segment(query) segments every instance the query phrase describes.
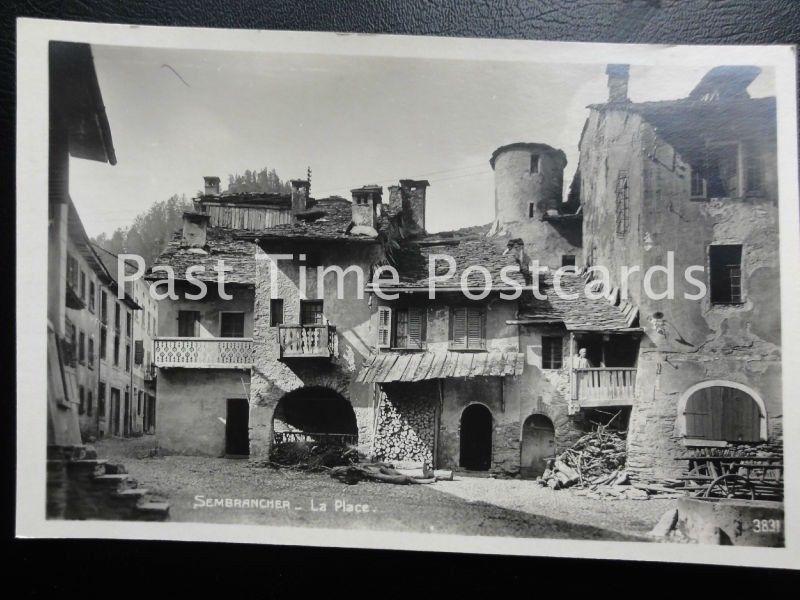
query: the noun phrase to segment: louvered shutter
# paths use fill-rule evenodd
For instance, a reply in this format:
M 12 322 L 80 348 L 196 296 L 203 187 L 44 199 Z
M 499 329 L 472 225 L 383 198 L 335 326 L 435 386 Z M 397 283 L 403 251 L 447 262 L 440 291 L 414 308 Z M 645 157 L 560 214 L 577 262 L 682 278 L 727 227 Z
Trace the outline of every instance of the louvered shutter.
M 467 347 L 471 349 L 483 348 L 484 344 L 483 327 L 483 314 L 479 309 L 469 308 L 467 311 Z
M 136 340 L 134 343 L 134 361 L 137 366 L 143 364 L 144 355 L 144 351 L 143 340 Z
M 391 345 L 391 331 L 392 311 L 390 307 L 384 306 L 378 306 L 378 348 L 389 348 Z
M 467 308 L 455 308 L 452 312 L 452 318 L 451 327 L 452 331 L 451 340 L 451 348 L 467 348 Z
M 407 342 L 407 347 L 417 349 L 422 348 L 425 335 L 425 311 L 421 308 L 409 308 L 408 312 L 407 333 L 408 331 Z

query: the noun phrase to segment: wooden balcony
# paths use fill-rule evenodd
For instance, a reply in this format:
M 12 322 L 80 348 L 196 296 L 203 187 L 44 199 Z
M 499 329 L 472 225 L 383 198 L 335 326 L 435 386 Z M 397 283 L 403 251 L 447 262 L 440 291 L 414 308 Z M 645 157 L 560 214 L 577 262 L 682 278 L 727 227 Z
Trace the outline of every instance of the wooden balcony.
M 335 327 L 328 325 L 280 325 L 278 330 L 280 353 L 280 358 L 329 358 L 335 355 L 336 338 Z
M 628 406 L 633 404 L 635 396 L 636 372 L 636 367 L 609 367 L 607 368 L 579 368 L 573 369 L 573 399 L 576 404 L 581 407 Z
M 160 368 L 202 368 L 225 369 L 249 369 L 253 363 L 253 343 L 252 338 L 205 338 L 161 337 L 154 340 L 154 365 Z

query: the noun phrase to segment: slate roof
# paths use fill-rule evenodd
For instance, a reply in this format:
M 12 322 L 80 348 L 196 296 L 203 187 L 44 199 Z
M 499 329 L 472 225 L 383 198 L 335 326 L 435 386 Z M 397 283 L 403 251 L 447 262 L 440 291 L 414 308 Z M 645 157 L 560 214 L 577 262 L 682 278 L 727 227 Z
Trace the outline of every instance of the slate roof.
M 225 274 L 225 282 L 233 284 L 255 285 L 256 267 L 255 255 L 258 248 L 253 242 L 236 237 L 235 230 L 209 226 L 207 230 L 207 245 L 205 249 L 191 248 L 181 245 L 182 232 L 178 231 L 173 234 L 173 238 L 165 249 L 154 262 L 154 266 L 161 265 L 169 265 L 174 269 L 176 279 L 183 280 L 188 266 L 202 265 L 205 272 L 193 274 L 198 280 L 216 282 L 218 276 L 216 270 L 217 260 L 223 260 L 224 265 L 233 269 Z M 145 278 L 149 280 L 158 280 L 167 277 L 164 271 L 148 272 Z
M 491 351 L 487 352 L 413 352 L 409 353 L 397 352 L 377 352 L 367 357 L 355 381 L 368 383 L 410 382 L 451 377 L 505 376 L 522 374 L 524 364 L 524 354 L 516 352 Z
M 462 272 L 468 267 L 474 265 L 484 266 L 492 275 L 492 288 L 506 288 L 511 287 L 500 278 L 501 270 L 507 266 L 517 266 L 512 255 L 503 255 L 507 242 L 506 237 L 490 238 L 485 235 L 491 225 L 485 225 L 427 235 L 405 241 L 400 249 L 395 251 L 395 262 L 399 275 L 399 287 L 428 289 L 429 280 L 428 267 L 431 256 L 437 254 L 450 255 L 456 262 L 456 271 L 452 277 L 443 281 L 436 281 L 435 288 L 451 288 L 460 286 Z M 474 270 L 468 277 L 467 282 L 470 287 L 482 287 L 486 284 L 483 274 Z M 436 260 L 436 275 L 441 276 L 447 274 L 450 264 L 444 260 Z M 508 274 L 509 278 L 521 285 L 526 284 L 522 275 L 518 270 Z M 390 289 L 394 286 L 384 284 L 380 288 Z
M 689 98 L 676 100 L 633 103 L 590 104 L 589 108 L 597 110 L 622 110 L 639 114 L 655 128 L 657 134 L 676 149 L 682 157 L 691 163 L 702 158 L 707 139 L 742 139 L 751 138 L 760 140 L 775 137 L 777 124 L 776 113 L 776 101 L 774 97 L 756 98 L 737 97 L 710 101 L 705 101 Z
M 547 296 L 547 300 L 537 300 L 532 294 L 525 294 L 521 300 L 519 320 L 522 324 L 547 323 L 563 323 L 568 331 L 590 331 L 605 332 L 638 329 L 638 309 L 628 302 L 620 299 L 618 290 L 614 289 L 605 291 L 605 296 L 598 299 L 588 298 L 585 293 L 587 288 L 594 293 L 602 291 L 602 281 L 595 281 L 588 284 L 583 274 L 567 273 L 562 276 L 560 286 L 563 291 L 562 295 L 557 294 L 554 286 L 552 274 L 547 274 L 539 286 L 540 294 Z M 577 294 L 576 298 L 569 297 Z
M 354 236 L 350 234 L 352 219 L 352 205 L 349 200 L 335 196 L 322 199 L 310 201 L 306 213 L 312 218 L 302 219 L 297 219 L 293 222 L 277 225 L 255 232 L 241 232 L 237 234 L 238 239 L 261 240 L 279 239 L 286 240 L 329 240 L 365 242 L 377 242 L 376 238 L 365 236 Z M 378 232 L 388 228 L 391 215 L 386 204 L 381 204 L 381 215 L 378 221 Z

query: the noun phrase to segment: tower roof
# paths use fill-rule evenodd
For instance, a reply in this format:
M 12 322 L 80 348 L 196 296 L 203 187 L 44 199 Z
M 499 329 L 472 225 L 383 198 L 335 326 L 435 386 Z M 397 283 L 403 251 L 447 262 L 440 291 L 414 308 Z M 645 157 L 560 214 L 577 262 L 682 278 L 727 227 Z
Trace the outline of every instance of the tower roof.
M 542 143 L 522 142 L 516 142 L 501 146 L 493 152 L 489 162 L 492 168 L 494 169 L 496 159 L 501 154 L 507 151 L 516 150 L 527 150 L 533 152 L 545 153 L 557 156 L 562 163 L 562 168 L 566 166 L 567 162 L 566 156 L 562 150 L 553 147 L 547 144 Z

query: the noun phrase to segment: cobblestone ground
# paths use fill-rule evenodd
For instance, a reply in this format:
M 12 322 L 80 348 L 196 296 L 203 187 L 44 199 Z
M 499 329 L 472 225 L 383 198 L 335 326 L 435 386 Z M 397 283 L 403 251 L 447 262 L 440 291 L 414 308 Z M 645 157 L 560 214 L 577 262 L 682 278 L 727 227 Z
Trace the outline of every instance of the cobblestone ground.
M 575 496 L 570 493 L 539 489 L 530 482 L 469 478 L 429 485 L 404 486 L 364 482 L 351 486 L 337 482 L 324 473 L 305 473 L 252 466 L 247 460 L 182 456 L 148 457 L 148 450 L 154 446 L 153 438 L 146 437 L 132 440 L 103 440 L 96 444 L 99 456 L 123 463 L 140 485 L 169 500 L 171 521 L 343 528 L 542 538 L 564 538 L 598 540 L 640 540 L 668 506 L 659 501 L 605 503 Z M 266 500 L 265 508 L 208 506 L 210 500 L 227 498 L 233 500 Z M 368 505 L 362 512 L 347 509 Z

